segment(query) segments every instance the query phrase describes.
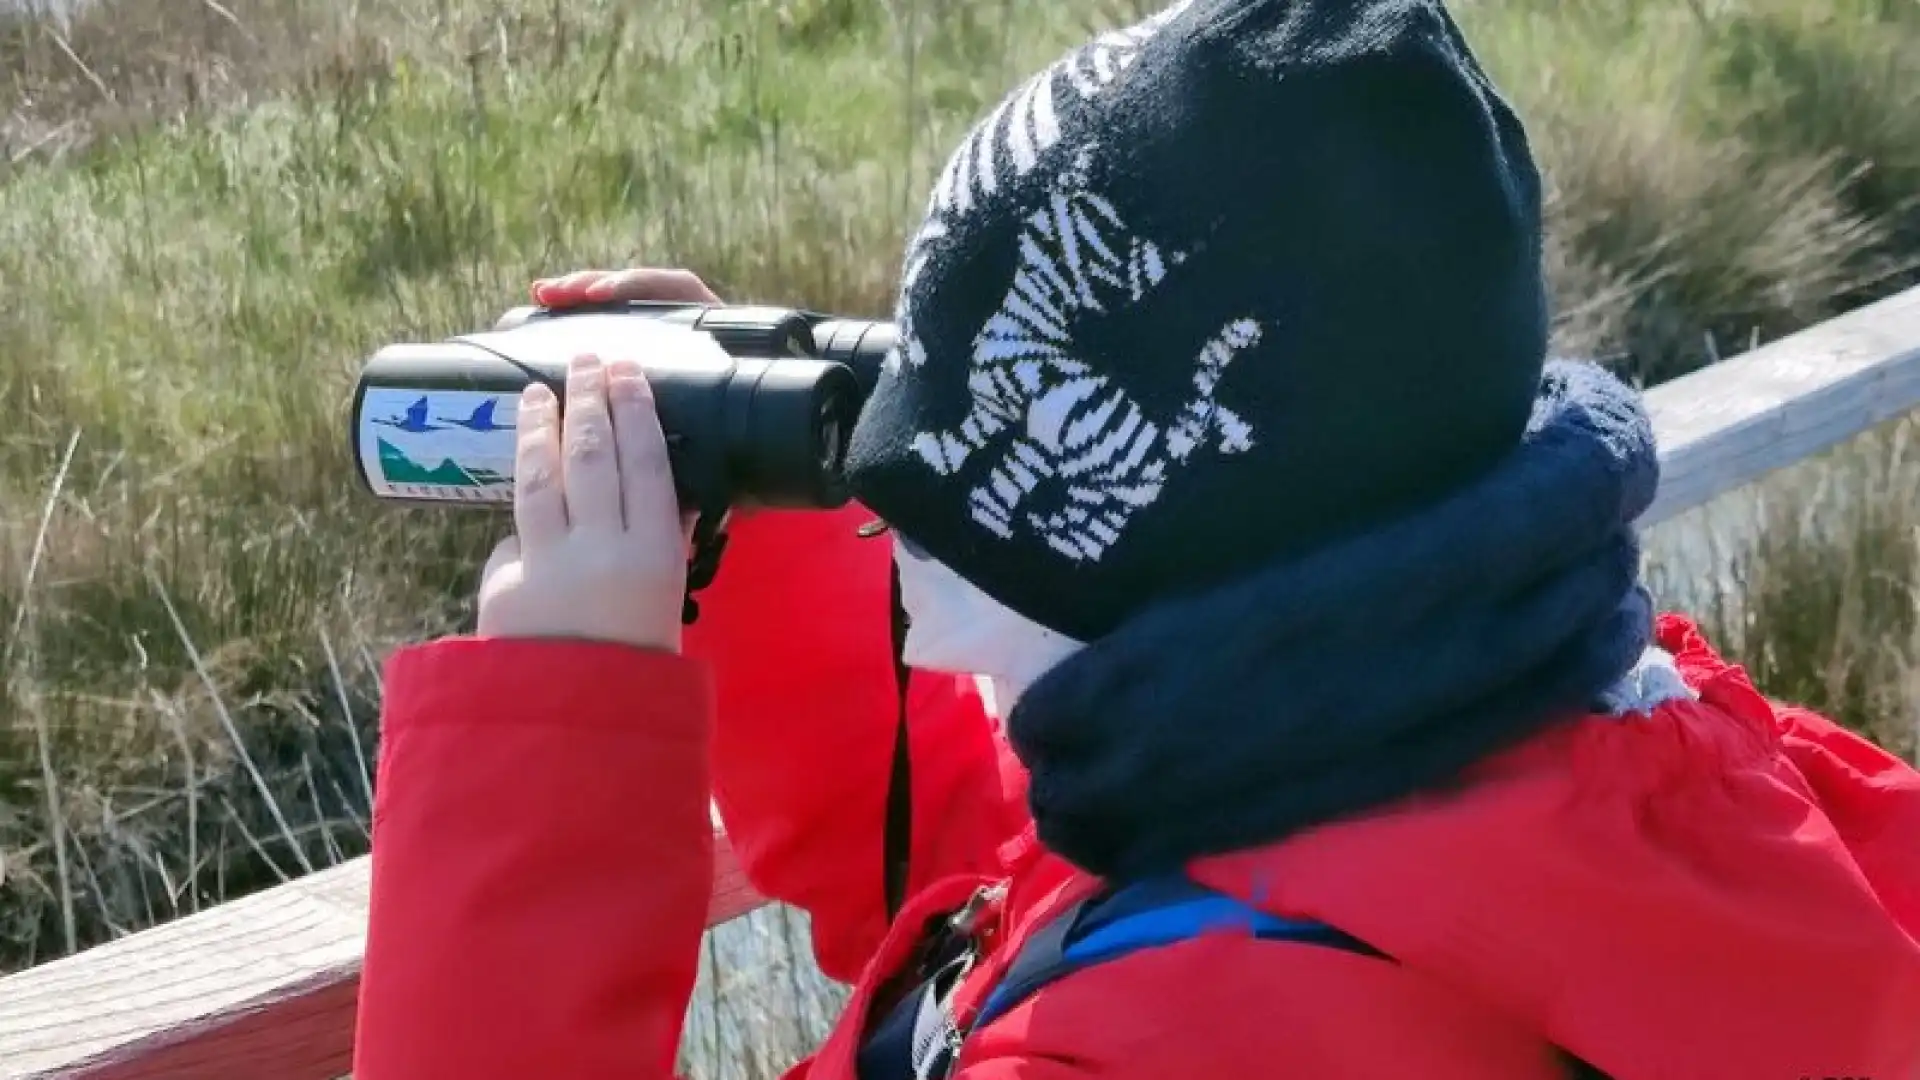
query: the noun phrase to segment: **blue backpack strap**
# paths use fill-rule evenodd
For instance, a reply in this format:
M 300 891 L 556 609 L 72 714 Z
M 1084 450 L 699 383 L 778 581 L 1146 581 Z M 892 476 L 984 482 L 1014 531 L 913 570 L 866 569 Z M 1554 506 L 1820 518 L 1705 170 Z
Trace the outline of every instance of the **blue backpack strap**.
M 985 1027 L 1044 987 L 1075 972 L 1149 948 L 1174 944 L 1213 931 L 1239 929 L 1257 939 L 1327 947 L 1393 962 L 1384 952 L 1323 922 L 1279 918 L 1180 876 L 1147 879 L 1100 893 L 1069 908 L 1031 937 L 969 1027 Z M 961 955 L 928 979 L 875 1026 L 859 1054 L 856 1074 L 862 1080 L 914 1080 L 947 1075 L 955 1064 L 964 1033 L 955 1026 L 947 997 L 971 963 Z M 1606 1074 L 1561 1049 L 1568 1080 L 1607 1080 Z
M 974 1029 L 986 1026 L 1048 984 L 1073 973 L 1144 949 L 1177 943 L 1214 930 L 1243 929 L 1256 939 L 1321 946 L 1394 962 L 1389 955 L 1351 935 L 1321 922 L 1280 918 L 1181 876 L 1146 879 L 1093 897 L 1069 909 L 1030 940 L 972 1023 Z M 1609 1080 L 1606 1074 L 1563 1049 L 1559 1051 L 1568 1080 Z
M 1174 944 L 1213 931 L 1240 929 L 1261 940 L 1302 943 L 1384 958 L 1384 953 L 1324 923 L 1277 917 L 1178 875 L 1141 880 L 1094 896 L 1067 910 L 1031 938 L 972 1023 L 975 1029 L 992 1022 L 1045 986 L 1072 973 L 1145 949 Z

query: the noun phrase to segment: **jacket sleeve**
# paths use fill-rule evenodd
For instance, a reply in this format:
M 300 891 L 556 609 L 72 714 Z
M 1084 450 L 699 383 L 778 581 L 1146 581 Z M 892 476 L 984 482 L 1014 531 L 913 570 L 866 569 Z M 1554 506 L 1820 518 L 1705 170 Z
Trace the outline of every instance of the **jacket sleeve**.
M 374 822 L 370 920 L 361 988 L 353 1075 L 359 1080 L 511 1080 L 531 1076 L 670 1078 L 706 918 L 712 871 L 708 753 L 711 706 L 706 673 L 696 662 L 620 646 L 557 642 L 454 639 L 400 651 L 388 665 Z
M 806 910 L 811 917 L 816 958 L 826 974 L 846 982 L 860 972 L 886 931 L 883 854 L 885 811 L 899 706 L 891 628 L 891 545 L 885 537 L 862 539 L 855 532 L 871 515 L 854 505 L 839 513 L 761 511 L 735 524 L 715 583 L 701 595 L 701 618 L 687 633 L 686 653 L 712 665 L 717 706 L 714 770 L 716 798 L 732 846 L 750 882 L 763 894 Z M 1027 827 L 1024 776 L 970 679 L 916 672 L 908 702 L 913 820 L 908 891 L 951 873 L 997 873 L 999 847 Z

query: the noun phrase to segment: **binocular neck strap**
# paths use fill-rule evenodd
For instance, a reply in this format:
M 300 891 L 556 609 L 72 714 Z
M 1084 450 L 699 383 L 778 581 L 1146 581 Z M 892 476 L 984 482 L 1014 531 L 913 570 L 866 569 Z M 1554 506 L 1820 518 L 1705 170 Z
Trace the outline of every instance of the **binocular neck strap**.
M 694 594 L 711 584 L 718 571 L 719 564 L 727 542 L 727 534 L 721 529 L 728 510 L 724 506 L 718 509 L 704 507 L 697 514 L 691 540 L 692 552 L 688 567 L 682 613 L 682 625 L 693 625 L 699 617 L 699 608 Z
M 911 673 L 904 656 L 908 620 L 903 603 L 898 565 L 890 560 L 891 585 L 890 596 L 893 663 L 897 694 L 895 741 L 887 795 L 883 847 L 883 878 L 886 909 L 889 922 L 897 915 L 905 899 L 912 842 L 911 766 L 908 721 L 908 702 Z

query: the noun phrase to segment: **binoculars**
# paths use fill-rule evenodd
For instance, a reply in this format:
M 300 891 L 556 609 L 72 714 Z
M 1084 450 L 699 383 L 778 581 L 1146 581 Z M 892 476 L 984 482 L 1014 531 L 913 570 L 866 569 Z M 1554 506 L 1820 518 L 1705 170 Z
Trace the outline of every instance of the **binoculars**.
M 518 395 L 534 380 L 547 383 L 563 401 L 568 361 L 580 353 L 636 358 L 650 381 L 682 506 L 714 518 L 733 505 L 833 509 L 849 500 L 843 475 L 847 440 L 897 335 L 891 323 L 846 319 L 783 308 L 625 302 L 558 309 L 523 307 L 506 313 L 491 330 L 429 344 L 405 343 L 383 347 L 364 364 L 353 398 L 350 442 L 361 480 L 373 496 L 403 504 L 507 508 L 512 505 Z M 649 357 L 636 321 L 660 321 L 707 333 L 722 347 L 709 358 L 689 358 L 684 349 Z

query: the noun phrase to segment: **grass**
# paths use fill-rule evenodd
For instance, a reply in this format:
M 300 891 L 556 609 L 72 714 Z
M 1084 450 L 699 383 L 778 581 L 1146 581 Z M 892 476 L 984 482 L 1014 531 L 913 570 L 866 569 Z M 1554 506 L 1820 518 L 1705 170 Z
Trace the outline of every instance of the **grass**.
M 474 329 L 520 299 L 529 277 L 578 266 L 648 263 L 696 266 L 728 297 L 884 315 L 902 243 L 933 170 L 966 123 L 1012 83 L 1094 29 L 1141 15 L 1138 2 L 985 0 L 521 0 L 99 0 L 70 18 L 0 15 L 0 403 L 12 417 L 0 441 L 0 970 L 31 964 L 363 850 L 378 660 L 394 642 L 458 627 L 495 520 L 375 507 L 353 490 L 344 443 L 345 398 L 359 360 L 383 343 Z M 1461 0 L 1460 20 L 1527 120 L 1549 181 L 1558 343 L 1652 384 L 1920 280 L 1920 8 L 1902 0 Z M 1716 510 L 1705 534 L 1722 560 L 1682 573 L 1703 541 L 1663 540 L 1654 580 L 1692 602 L 1773 693 L 1811 701 L 1907 751 L 1920 713 L 1916 605 L 1920 485 L 1910 422 L 1875 434 Z

